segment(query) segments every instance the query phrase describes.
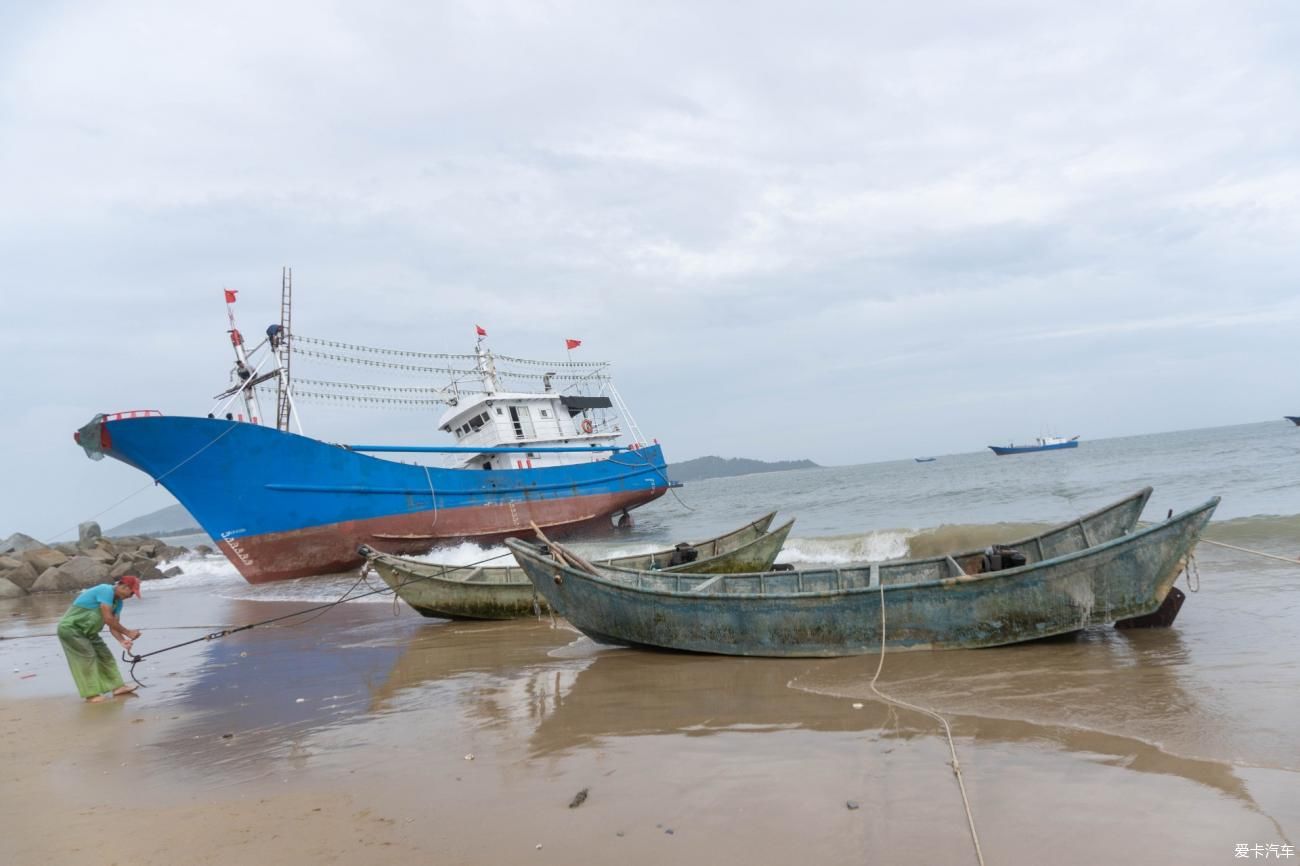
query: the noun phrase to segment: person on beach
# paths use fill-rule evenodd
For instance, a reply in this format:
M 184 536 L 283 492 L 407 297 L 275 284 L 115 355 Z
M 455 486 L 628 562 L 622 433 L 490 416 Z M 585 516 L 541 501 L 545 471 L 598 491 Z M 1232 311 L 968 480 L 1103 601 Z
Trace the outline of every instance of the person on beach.
M 113 655 L 99 634 L 105 625 L 124 648 L 130 650 L 141 632 L 124 627 L 118 618 L 125 598 L 140 596 L 140 581 L 135 575 L 124 575 L 111 584 L 101 584 L 87 589 L 78 595 L 59 623 L 57 633 L 79 692 L 89 703 L 105 701 L 105 693 L 110 692 L 115 696 L 135 692 L 136 686 L 125 685 Z

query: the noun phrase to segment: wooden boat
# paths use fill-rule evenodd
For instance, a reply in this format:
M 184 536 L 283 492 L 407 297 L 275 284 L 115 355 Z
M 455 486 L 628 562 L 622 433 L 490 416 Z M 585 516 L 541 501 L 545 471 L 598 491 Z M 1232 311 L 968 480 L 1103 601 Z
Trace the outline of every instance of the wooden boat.
M 882 645 L 882 603 L 885 611 L 884 645 L 891 649 L 947 649 L 988 647 L 1042 638 L 1149 614 L 1161 607 L 1219 501 L 1217 497 L 1196 508 L 1153 525 L 1101 539 L 1092 536 L 1096 522 L 1085 518 L 1019 544 L 1026 564 L 1005 569 L 980 571 L 985 564 L 950 556 L 875 564 L 862 567 L 706 577 L 622 572 L 597 566 L 580 567 L 555 561 L 565 550 L 553 544 L 549 555 L 537 546 L 511 538 L 506 542 L 539 591 L 557 612 L 594 640 L 689 651 L 754 656 L 825 657 L 879 652 Z
M 533 614 L 538 596 L 524 571 L 517 566 L 469 567 L 430 563 L 384 554 L 365 548 L 362 555 L 394 592 L 415 610 L 425 616 L 459 619 L 509 619 Z M 736 530 L 697 544 L 680 544 L 671 549 L 607 560 L 606 564 L 667 573 L 687 572 L 705 574 L 736 572 L 762 572 L 771 568 L 795 521 L 791 520 L 772 532 L 766 532 L 775 518 L 775 511 Z
M 1068 438 L 1060 437 L 1037 437 L 1034 445 L 1017 446 L 1013 444 L 1006 446 L 987 446 L 998 456 L 1004 456 L 1038 452 L 1060 450 L 1077 448 L 1080 436 L 1076 435 Z

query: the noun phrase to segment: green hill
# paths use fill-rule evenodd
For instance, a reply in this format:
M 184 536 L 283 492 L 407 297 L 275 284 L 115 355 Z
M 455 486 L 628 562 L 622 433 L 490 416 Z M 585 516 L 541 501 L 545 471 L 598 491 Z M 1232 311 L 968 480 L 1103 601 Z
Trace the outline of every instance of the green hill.
M 768 462 L 742 458 L 723 458 L 715 456 L 707 456 L 668 466 L 668 475 L 672 480 L 685 482 L 720 477 L 729 477 L 768 472 L 815 468 L 821 468 L 811 460 L 784 461 Z

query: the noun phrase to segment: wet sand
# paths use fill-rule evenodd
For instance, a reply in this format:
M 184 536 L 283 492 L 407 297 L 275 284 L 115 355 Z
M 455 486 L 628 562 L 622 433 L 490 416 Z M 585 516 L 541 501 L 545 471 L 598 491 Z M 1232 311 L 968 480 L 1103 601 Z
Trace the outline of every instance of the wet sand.
M 707 864 L 970 863 L 976 862 L 942 732 L 933 720 L 872 701 L 869 684 L 877 659 L 793 660 L 735 659 L 598 647 L 559 622 L 457 623 L 429 620 L 386 603 L 352 603 L 300 624 L 262 628 L 158 656 L 136 669 L 147 686 L 139 696 L 88 706 L 77 700 L 56 639 L 48 635 L 69 598 L 34 597 L 0 606 L 0 653 L 3 863 L 548 863 Z M 1237 844 L 1290 844 L 1300 833 L 1300 739 L 1293 734 L 1294 689 L 1268 691 L 1263 684 L 1297 676 L 1292 650 L 1264 659 L 1251 640 L 1270 643 L 1295 617 L 1260 626 L 1225 648 L 1220 629 L 1252 609 L 1250 589 L 1262 585 L 1280 617 L 1271 572 L 1251 572 L 1232 585 L 1230 561 L 1209 557 L 1216 584 L 1188 600 L 1176 629 L 1138 632 L 1090 631 L 1077 637 L 998 650 L 890 655 L 880 687 L 910 701 L 934 706 L 949 717 L 986 860 L 991 863 L 1227 863 Z M 304 607 L 304 603 L 221 599 L 200 588 L 149 592 L 129 603 L 123 620 L 146 630 L 141 653 L 203 634 L 160 627 L 252 622 Z

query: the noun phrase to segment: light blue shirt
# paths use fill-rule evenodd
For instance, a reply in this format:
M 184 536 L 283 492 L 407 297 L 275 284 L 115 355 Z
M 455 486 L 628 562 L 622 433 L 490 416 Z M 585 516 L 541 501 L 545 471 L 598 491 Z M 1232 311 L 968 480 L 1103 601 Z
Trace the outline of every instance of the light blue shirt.
M 116 597 L 113 585 L 109 584 L 101 584 L 85 590 L 77 596 L 73 603 L 74 606 L 92 610 L 98 610 L 101 604 L 110 605 L 113 615 L 118 616 L 122 608 L 123 600 Z

